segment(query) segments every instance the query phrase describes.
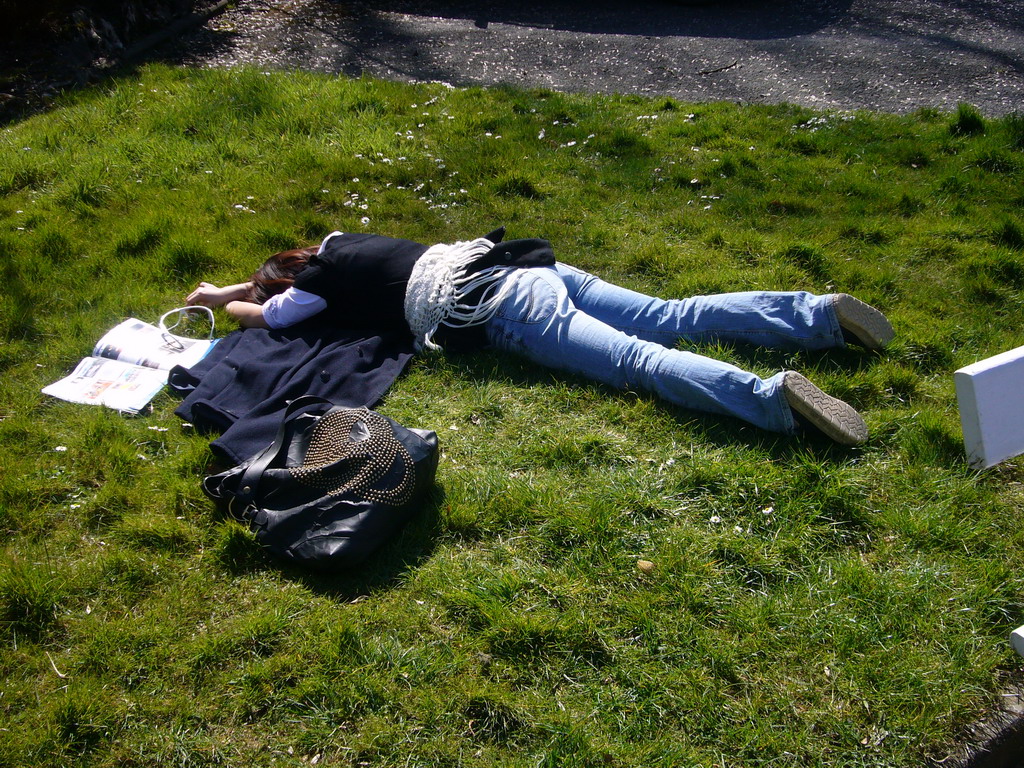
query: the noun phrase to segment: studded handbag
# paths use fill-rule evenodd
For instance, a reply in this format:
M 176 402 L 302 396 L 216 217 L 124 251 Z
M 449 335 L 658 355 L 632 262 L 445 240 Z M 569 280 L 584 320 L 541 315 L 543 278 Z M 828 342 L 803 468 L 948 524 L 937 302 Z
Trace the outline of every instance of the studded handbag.
M 434 431 L 407 428 L 371 409 L 336 406 L 320 397 L 304 396 L 289 404 L 275 439 L 266 449 L 227 471 L 204 478 L 202 486 L 205 493 L 250 527 L 259 543 L 282 559 L 324 571 L 358 564 L 400 529 L 423 503 L 433 483 L 438 459 L 438 440 Z

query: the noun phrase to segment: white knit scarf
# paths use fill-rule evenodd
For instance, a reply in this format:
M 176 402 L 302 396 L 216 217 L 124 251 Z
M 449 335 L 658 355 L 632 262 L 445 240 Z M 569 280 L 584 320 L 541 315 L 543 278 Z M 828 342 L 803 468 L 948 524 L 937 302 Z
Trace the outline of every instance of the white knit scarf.
M 472 241 L 433 245 L 416 261 L 406 289 L 404 309 L 407 322 L 414 335 L 416 349 L 440 349 L 432 339 L 439 326 L 462 327 L 482 324 L 494 314 L 512 284 L 503 277 L 517 268 L 507 265 L 494 266 L 472 274 L 466 274 L 470 264 L 493 248 L 495 244 L 483 237 Z M 480 300 L 472 304 L 466 304 L 468 296 L 479 289 L 483 289 Z

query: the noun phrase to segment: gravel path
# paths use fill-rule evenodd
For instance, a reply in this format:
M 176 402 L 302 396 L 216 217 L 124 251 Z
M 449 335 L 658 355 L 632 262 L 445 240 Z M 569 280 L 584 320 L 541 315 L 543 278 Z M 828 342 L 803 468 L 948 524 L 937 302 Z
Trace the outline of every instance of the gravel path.
M 695 4 L 687 0 L 492 1 L 442 0 L 366 0 L 357 4 L 332 0 L 246 0 L 216 16 L 165 54 L 184 63 L 203 66 L 243 63 L 272 68 L 301 68 L 414 82 L 439 80 L 456 85 L 510 84 L 565 90 L 665 95 L 688 101 L 729 100 L 753 103 L 791 102 L 816 108 L 867 109 L 901 113 L 928 106 L 951 111 L 959 102 L 970 102 L 991 116 L 1024 110 L 1024 0 L 712 0 Z

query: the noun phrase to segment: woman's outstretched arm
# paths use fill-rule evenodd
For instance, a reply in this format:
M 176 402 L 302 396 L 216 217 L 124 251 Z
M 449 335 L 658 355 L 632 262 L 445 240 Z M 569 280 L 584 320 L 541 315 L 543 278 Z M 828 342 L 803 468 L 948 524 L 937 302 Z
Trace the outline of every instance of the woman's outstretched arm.
M 186 297 L 187 304 L 214 307 L 223 306 L 226 312 L 246 328 L 283 328 L 310 318 L 326 308 L 326 302 L 322 297 L 290 287 L 280 294 L 275 294 L 263 306 L 246 300 L 253 283 L 246 283 L 220 287 L 210 283 L 203 282 Z
M 190 305 L 197 305 L 211 307 L 218 307 L 223 306 L 228 314 L 237 320 L 241 326 L 249 328 L 268 328 L 262 312 L 262 306 L 245 300 L 252 283 L 244 283 L 221 287 L 203 281 L 186 298 L 186 302 Z
M 222 306 L 230 302 L 243 300 L 252 284 L 245 283 L 222 287 L 217 286 L 211 283 L 201 282 L 186 298 L 186 302 L 191 305 L 198 305 L 210 307 Z

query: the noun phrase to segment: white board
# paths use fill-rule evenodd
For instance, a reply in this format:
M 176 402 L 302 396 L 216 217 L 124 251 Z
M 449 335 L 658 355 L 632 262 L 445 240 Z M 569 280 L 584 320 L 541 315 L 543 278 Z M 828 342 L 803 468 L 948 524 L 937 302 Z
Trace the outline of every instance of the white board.
M 1024 452 L 1024 347 L 1020 347 L 956 370 L 954 377 L 966 452 L 970 464 L 977 468 L 987 468 Z

